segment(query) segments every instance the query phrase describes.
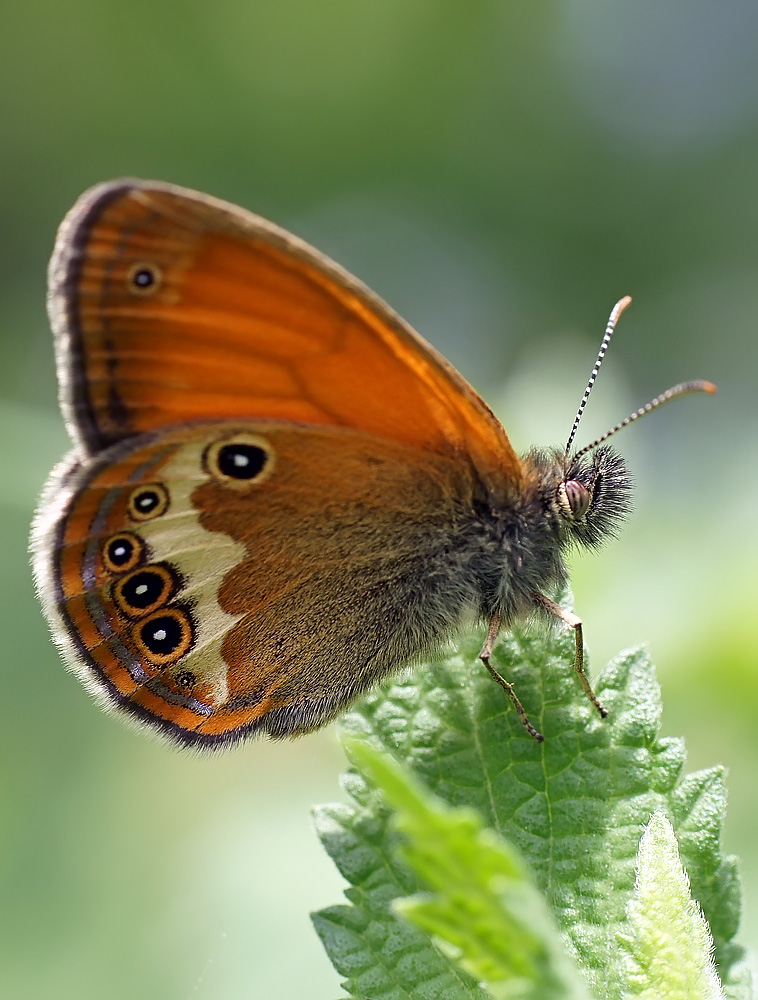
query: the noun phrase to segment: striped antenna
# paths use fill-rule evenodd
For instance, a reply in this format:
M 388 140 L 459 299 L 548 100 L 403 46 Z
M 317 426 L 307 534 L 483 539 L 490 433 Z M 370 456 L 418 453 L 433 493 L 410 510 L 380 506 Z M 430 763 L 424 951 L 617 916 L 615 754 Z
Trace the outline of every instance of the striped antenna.
M 593 449 L 624 427 L 667 402 L 675 398 L 696 392 L 702 392 L 713 394 L 717 392 L 717 388 L 712 382 L 701 380 L 694 380 L 675 385 L 667 390 L 623 420 L 610 430 L 590 444 L 581 449 L 574 457 L 576 459 Z
M 578 409 L 565 451 L 568 455 L 593 386 L 612 336 L 617 322 L 621 314 L 630 304 L 632 300 L 630 296 L 624 296 L 614 306 L 607 323 L 604 335 L 597 358 Z

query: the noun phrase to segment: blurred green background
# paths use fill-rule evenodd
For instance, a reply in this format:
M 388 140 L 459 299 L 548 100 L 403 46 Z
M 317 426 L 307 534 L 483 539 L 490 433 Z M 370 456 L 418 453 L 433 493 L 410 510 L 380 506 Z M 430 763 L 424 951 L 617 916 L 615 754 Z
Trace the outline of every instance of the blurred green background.
M 617 438 L 638 479 L 637 510 L 620 541 L 575 563 L 574 587 L 595 669 L 619 648 L 648 640 L 664 686 L 666 734 L 686 736 L 692 768 L 723 761 L 731 771 L 726 849 L 742 854 L 746 894 L 743 941 L 754 945 L 758 932 L 756 584 L 756 276 L 758 265 L 758 8 L 752 0 L 534 1 L 530 3 L 434 0 L 218 0 L 202 3 L 25 0 L 4 4 L 0 13 L 0 338 L 2 653 L 2 746 L 0 995 L 7 998 L 335 998 L 339 983 L 310 927 L 307 910 L 339 901 L 341 884 L 310 829 L 308 805 L 337 798 L 342 758 L 332 729 L 290 744 L 258 743 L 209 759 L 173 752 L 100 713 L 58 660 L 33 594 L 26 551 L 28 523 L 44 477 L 68 445 L 57 407 L 51 340 L 44 311 L 45 270 L 57 223 L 81 191 L 95 182 L 126 174 L 168 180 L 210 192 L 267 215 L 322 248 L 372 286 L 446 354 L 493 404 L 518 448 L 565 441 L 610 308 L 623 293 L 634 295 L 585 417 L 580 444 L 680 378 L 707 377 L 720 384 L 717 398 L 686 398 Z

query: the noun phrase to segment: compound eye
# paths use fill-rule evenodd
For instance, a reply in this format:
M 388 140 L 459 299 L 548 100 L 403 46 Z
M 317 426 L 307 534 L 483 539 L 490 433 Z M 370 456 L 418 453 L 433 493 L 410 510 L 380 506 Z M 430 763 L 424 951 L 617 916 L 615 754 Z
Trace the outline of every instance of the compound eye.
M 578 521 L 584 517 L 590 505 L 591 499 L 590 493 L 584 485 L 575 480 L 570 480 L 561 484 L 558 490 L 558 502 L 562 513 L 571 520 Z

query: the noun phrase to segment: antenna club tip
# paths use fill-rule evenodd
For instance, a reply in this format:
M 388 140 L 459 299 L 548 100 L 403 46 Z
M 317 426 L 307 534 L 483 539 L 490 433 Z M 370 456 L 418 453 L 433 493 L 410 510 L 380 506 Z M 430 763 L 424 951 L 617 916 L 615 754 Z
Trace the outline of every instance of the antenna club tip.
M 710 394 L 716 394 L 718 391 L 718 387 L 713 383 L 705 380 L 700 383 L 703 392 Z
M 631 296 L 627 295 L 617 301 L 612 310 L 609 320 L 609 327 L 615 325 L 621 315 L 632 302 Z

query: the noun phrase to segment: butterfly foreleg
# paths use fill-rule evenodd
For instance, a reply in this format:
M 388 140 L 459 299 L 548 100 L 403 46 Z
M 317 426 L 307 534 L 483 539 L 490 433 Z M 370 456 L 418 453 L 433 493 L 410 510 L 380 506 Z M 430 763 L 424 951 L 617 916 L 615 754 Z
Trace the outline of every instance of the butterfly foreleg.
M 479 657 L 492 677 L 504 690 L 511 702 L 527 732 L 540 743 L 545 739 L 531 723 L 513 687 L 489 662 L 493 650 L 494 644 L 501 629 L 502 619 L 498 611 L 494 611 L 491 617 L 486 638 Z
M 576 646 L 574 667 L 586 696 L 602 718 L 608 716 L 608 711 L 599 700 L 591 686 L 584 667 L 584 651 L 582 621 L 578 616 L 560 606 L 539 592 L 535 592 L 534 599 L 536 605 L 566 623 L 574 631 Z

